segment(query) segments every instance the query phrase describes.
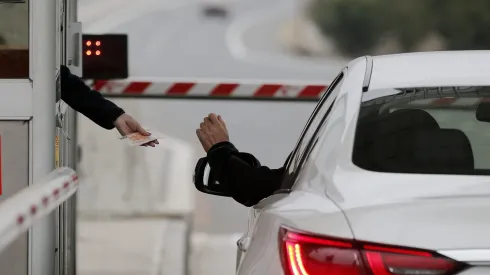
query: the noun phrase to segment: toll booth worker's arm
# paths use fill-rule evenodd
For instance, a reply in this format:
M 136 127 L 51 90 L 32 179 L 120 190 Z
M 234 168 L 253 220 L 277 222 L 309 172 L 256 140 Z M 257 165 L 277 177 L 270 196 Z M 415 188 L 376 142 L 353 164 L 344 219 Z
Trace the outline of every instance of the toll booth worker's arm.
M 254 161 L 255 157 L 247 153 L 240 153 L 231 142 L 221 142 L 214 145 L 208 152 L 207 157 L 211 167 L 219 182 L 230 186 L 233 191 L 233 199 L 245 206 L 249 207 L 255 205 L 261 200 L 273 194 L 273 192 L 279 189 L 281 184 L 284 173 L 284 167 L 277 169 L 271 169 L 265 166 L 251 165 Z
M 65 66 L 61 66 L 61 99 L 67 103 L 71 107 L 75 110 L 81 113 L 100 126 L 106 129 L 110 130 L 114 128 L 114 123 L 118 117 L 125 113 L 123 109 L 122 109 L 112 102 L 106 99 L 98 92 L 93 90 L 82 81 L 78 76 L 71 74 L 70 70 Z

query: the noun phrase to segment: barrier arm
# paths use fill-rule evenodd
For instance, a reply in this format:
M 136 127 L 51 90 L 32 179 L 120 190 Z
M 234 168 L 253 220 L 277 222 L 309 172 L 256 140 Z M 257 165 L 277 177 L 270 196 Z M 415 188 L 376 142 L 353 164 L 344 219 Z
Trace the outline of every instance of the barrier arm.
M 115 98 L 135 98 L 196 99 L 229 100 L 301 101 L 315 101 L 319 100 L 328 87 L 331 81 L 269 80 L 247 79 L 199 79 L 148 77 L 129 77 L 131 78 L 116 80 L 87 80 L 86 83 L 96 90 L 108 97 Z
M 0 204 L 0 254 L 5 249 L 23 233 L 25 233 L 36 222 L 49 215 L 52 211 L 69 198 L 75 193 L 78 187 L 78 178 L 74 170 L 63 167 L 55 170 L 44 177 L 40 182 L 25 188 Z
M 291 80 L 237 79 L 185 78 L 137 77 L 129 77 L 128 48 L 128 38 L 126 34 L 83 34 L 83 77 L 91 87 L 108 97 L 117 98 L 125 98 L 186 99 L 239 100 L 316 101 L 320 98 L 327 88 L 331 81 L 327 80 L 313 81 Z

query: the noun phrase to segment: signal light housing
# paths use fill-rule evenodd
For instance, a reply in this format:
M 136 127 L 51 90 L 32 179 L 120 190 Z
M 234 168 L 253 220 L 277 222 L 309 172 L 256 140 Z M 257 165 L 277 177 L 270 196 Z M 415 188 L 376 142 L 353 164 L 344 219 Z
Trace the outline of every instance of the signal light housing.
M 123 79 L 128 77 L 128 39 L 126 34 L 104 34 L 100 35 L 92 34 L 83 34 L 82 40 L 83 54 L 83 68 L 82 77 L 85 79 L 101 80 L 118 79 Z
M 361 242 L 354 240 L 347 240 L 299 233 L 287 228 L 281 228 L 280 233 L 281 254 L 284 271 L 288 275 L 454 275 L 465 269 L 467 265 L 430 251 Z

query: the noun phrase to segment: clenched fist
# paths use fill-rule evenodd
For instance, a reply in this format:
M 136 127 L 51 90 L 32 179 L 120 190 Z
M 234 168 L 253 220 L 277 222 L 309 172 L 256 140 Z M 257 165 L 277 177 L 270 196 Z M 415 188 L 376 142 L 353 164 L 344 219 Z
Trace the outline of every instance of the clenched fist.
M 225 122 L 224 121 L 221 116 L 212 113 L 205 117 L 203 121 L 200 125 L 200 128 L 195 131 L 205 151 L 208 152 L 211 147 L 216 144 L 220 142 L 229 141 L 229 137 Z

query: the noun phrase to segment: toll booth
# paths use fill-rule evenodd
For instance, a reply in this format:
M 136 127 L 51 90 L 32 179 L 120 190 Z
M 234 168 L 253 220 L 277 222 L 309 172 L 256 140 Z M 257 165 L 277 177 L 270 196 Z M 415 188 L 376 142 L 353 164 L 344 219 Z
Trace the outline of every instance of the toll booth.
M 81 27 L 76 21 L 76 1 L 68 0 L 0 0 L 0 204 L 21 190 L 37 182 L 56 167 L 65 166 L 75 167 L 74 154 L 76 144 L 74 130 L 76 126 L 75 113 L 59 102 L 60 94 L 60 64 L 67 64 L 74 74 L 81 75 Z M 0 274 L 17 275 L 36 275 L 75 274 L 75 200 L 71 199 L 64 203 L 52 214 L 41 220 L 4 250 L 0 255 Z

